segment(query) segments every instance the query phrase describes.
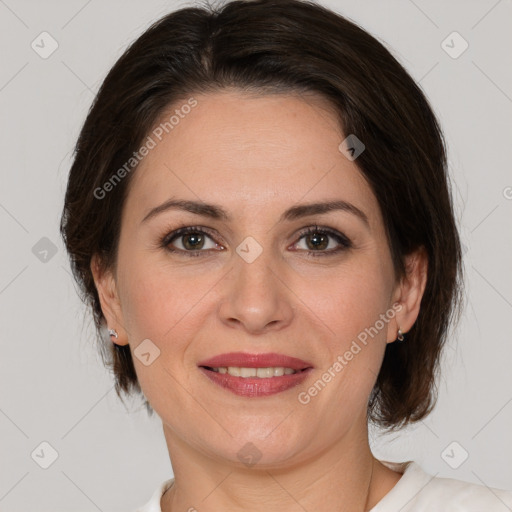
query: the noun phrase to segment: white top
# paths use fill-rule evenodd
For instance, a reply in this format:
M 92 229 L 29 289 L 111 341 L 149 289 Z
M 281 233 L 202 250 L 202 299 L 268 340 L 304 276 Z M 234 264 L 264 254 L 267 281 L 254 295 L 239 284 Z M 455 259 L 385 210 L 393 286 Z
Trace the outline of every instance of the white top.
M 414 461 L 399 463 L 384 461 L 379 461 L 384 465 L 393 470 L 404 474 L 395 485 L 369 512 L 512 512 L 512 491 L 499 489 L 449 478 L 435 477 L 427 473 Z M 162 483 L 154 493 L 150 500 L 143 507 L 139 508 L 134 512 L 161 512 L 160 501 L 163 494 L 172 484 L 174 480 L 173 478 Z

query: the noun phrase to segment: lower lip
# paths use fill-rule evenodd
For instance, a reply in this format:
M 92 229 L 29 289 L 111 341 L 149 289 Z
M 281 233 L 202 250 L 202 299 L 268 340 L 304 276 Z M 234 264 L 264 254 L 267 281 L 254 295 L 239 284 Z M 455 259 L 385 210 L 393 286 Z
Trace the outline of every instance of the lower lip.
M 312 368 L 307 369 L 294 374 L 280 376 L 267 378 L 249 377 L 245 378 L 241 377 L 236 377 L 229 374 L 223 374 L 200 367 L 200 370 L 214 383 L 240 396 L 251 397 L 267 396 L 276 394 L 285 391 L 302 383 L 308 376 Z

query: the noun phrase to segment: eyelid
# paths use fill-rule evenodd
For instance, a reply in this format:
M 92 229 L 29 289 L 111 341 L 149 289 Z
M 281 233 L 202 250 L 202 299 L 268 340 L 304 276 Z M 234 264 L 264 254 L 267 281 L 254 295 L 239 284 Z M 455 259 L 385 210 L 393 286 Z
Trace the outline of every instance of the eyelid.
M 195 233 L 203 233 L 208 236 L 219 245 L 223 245 L 215 240 L 214 240 L 216 236 L 222 240 L 222 237 L 215 231 L 205 227 L 201 226 L 196 226 L 187 224 L 183 224 L 173 229 L 164 236 L 162 240 L 162 245 L 168 245 L 173 240 L 192 232 Z
M 316 224 L 313 226 L 311 226 L 300 231 L 298 235 L 300 241 L 300 239 L 309 234 L 318 233 L 316 232 L 324 233 L 338 241 L 338 243 L 345 245 L 347 248 L 352 246 L 352 241 L 343 233 L 333 228 Z M 328 252 L 327 250 L 322 252 Z

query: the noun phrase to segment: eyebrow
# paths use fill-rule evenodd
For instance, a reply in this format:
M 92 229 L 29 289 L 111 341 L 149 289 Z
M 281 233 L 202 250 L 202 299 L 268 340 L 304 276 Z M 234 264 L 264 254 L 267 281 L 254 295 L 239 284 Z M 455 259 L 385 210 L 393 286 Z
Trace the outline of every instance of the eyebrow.
M 335 201 L 311 203 L 294 206 L 285 211 L 280 217 L 279 222 L 288 221 L 292 221 L 307 216 L 325 214 L 334 211 L 344 211 L 352 214 L 356 216 L 365 223 L 368 228 L 370 227 L 368 217 L 364 212 L 354 205 L 343 200 L 335 200 Z M 150 210 L 145 216 L 141 222 L 143 223 L 163 212 L 175 209 L 189 212 L 198 215 L 218 220 L 222 220 L 228 222 L 232 220 L 230 216 L 221 206 L 207 203 L 188 200 L 170 199 Z

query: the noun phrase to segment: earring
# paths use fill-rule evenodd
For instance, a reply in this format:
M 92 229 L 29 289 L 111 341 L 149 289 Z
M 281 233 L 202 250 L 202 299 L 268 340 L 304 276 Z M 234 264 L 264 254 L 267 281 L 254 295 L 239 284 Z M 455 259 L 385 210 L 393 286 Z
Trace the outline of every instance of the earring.
M 398 341 L 404 341 L 404 334 L 399 327 L 397 337 Z
M 117 339 L 118 338 L 118 334 L 115 329 L 108 329 L 108 332 L 111 337 L 113 336 Z

